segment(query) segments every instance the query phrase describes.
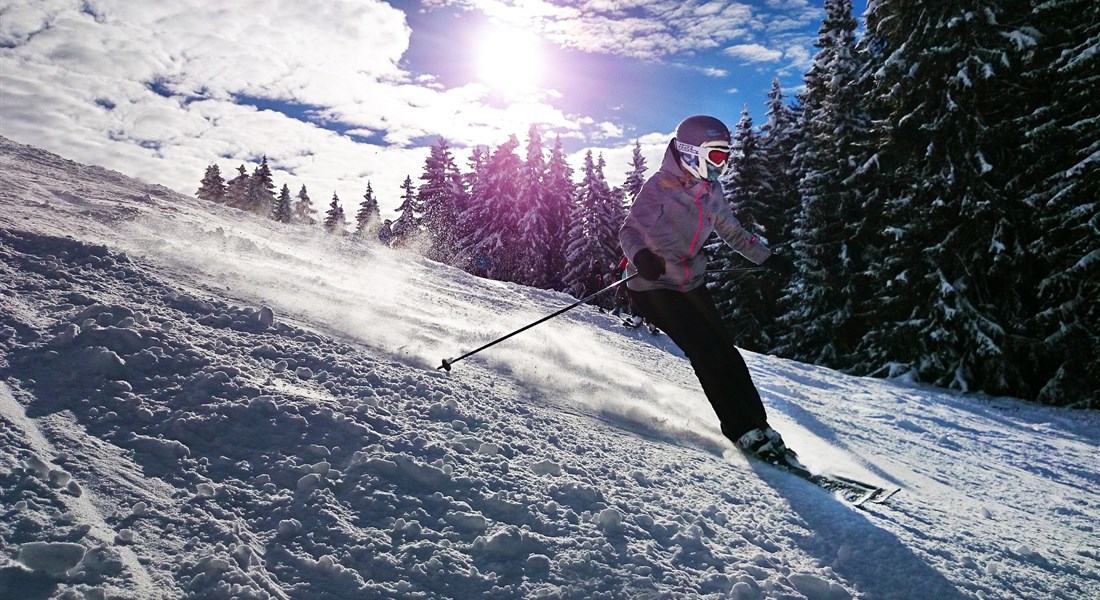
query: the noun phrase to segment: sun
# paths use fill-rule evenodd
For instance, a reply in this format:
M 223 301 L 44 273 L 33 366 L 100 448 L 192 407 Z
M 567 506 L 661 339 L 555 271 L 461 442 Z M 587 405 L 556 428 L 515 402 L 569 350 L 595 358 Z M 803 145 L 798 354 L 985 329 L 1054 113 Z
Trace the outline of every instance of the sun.
M 477 55 L 477 77 L 490 88 L 507 96 L 521 96 L 536 92 L 539 88 L 544 69 L 544 61 L 538 36 L 530 32 L 519 29 L 494 28 L 483 31 L 478 42 Z

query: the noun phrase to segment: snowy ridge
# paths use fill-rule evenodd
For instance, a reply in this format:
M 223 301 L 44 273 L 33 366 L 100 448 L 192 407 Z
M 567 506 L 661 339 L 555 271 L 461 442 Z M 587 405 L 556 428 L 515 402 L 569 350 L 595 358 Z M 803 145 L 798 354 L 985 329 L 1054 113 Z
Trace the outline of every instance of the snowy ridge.
M 755 464 L 728 450 L 688 365 L 663 336 L 619 326 L 617 320 L 585 306 L 456 365 L 450 375 L 435 370 L 441 359 L 472 348 L 572 302 L 564 295 L 479 279 L 410 255 L 336 239 L 303 227 L 282 227 L 0 138 L 0 597 L 7 598 L 967 598 L 1087 598 L 1100 596 L 1098 416 L 998 398 L 966 396 L 890 381 L 856 378 L 772 357 L 746 356 L 774 421 L 810 467 L 902 486 L 893 507 L 859 512 L 792 476 Z

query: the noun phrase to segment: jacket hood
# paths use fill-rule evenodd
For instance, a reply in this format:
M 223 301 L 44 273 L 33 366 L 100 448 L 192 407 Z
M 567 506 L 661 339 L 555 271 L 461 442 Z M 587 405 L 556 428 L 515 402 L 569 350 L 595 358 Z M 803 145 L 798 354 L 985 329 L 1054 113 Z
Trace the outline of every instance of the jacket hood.
M 659 170 L 674 175 L 678 178 L 682 179 L 693 178 L 680 166 L 677 152 L 675 149 L 675 137 L 667 145 Z

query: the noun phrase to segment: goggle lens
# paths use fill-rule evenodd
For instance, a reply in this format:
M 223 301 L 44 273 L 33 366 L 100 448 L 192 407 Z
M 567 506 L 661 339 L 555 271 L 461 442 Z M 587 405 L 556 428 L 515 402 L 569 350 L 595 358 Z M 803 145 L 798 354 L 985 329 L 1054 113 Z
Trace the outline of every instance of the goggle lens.
M 725 163 L 728 159 L 730 155 L 730 151 L 724 150 L 713 149 L 708 151 L 708 161 L 715 165 L 719 166 Z

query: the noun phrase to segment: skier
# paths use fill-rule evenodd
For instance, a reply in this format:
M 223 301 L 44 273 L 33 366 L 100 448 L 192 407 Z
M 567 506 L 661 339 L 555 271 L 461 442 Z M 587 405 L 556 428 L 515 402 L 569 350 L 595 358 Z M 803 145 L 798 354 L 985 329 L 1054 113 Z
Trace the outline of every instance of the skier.
M 658 171 L 643 186 L 618 233 L 621 246 L 629 260 L 628 272 L 641 274 L 627 283 L 635 310 L 670 336 L 688 357 L 706 395 L 718 417 L 723 434 L 742 450 L 771 462 L 782 462 L 788 451 L 780 434 L 769 426 L 765 409 L 744 361 L 729 334 L 703 281 L 707 260 L 701 249 L 711 232 L 716 231 L 726 244 L 749 260 L 786 276 L 794 270 L 789 259 L 773 253 L 761 240 L 744 229 L 734 215 L 718 180 L 728 166 L 731 147 L 730 131 L 720 120 L 707 116 L 691 116 L 679 124 Z
M 392 230 L 393 220 L 386 219 L 379 229 L 378 234 L 379 241 L 384 245 L 390 246 L 395 236 Z
M 614 302 L 614 308 L 611 313 L 614 316 L 618 317 L 623 321 L 623 325 L 630 327 L 636 327 L 642 324 L 643 319 L 639 316 L 637 316 L 632 308 L 626 286 L 620 285 L 616 290 Z M 621 279 L 627 276 L 626 268 L 628 264 L 628 260 L 624 255 L 613 272 L 615 279 Z

